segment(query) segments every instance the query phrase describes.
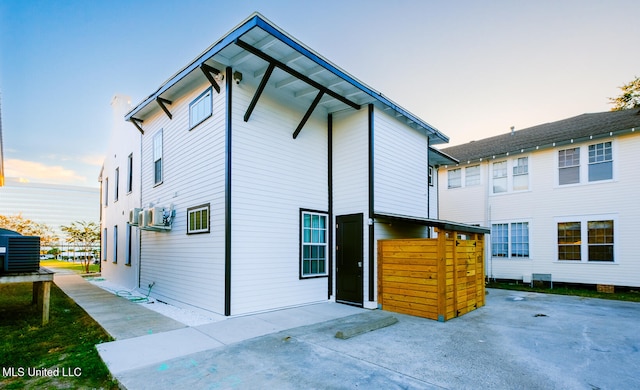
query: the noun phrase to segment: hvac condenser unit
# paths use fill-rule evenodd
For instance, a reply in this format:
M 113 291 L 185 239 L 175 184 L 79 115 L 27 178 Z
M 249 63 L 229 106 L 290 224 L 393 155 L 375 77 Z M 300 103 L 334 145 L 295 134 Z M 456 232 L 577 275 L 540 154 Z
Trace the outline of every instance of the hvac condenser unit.
M 33 272 L 38 271 L 39 267 L 40 245 L 40 237 L 34 236 L 24 236 L 19 233 L 5 229 L 0 229 L 0 263 L 1 271 L 5 273 Z
M 149 209 L 148 208 L 149 214 L 149 218 L 148 222 L 149 222 L 148 226 L 160 226 L 164 227 L 165 226 L 164 219 L 164 208 L 160 207 L 153 207 Z
M 140 212 L 143 210 L 139 208 L 134 208 L 129 211 L 129 224 L 133 226 L 138 226 L 139 224 L 139 220 Z

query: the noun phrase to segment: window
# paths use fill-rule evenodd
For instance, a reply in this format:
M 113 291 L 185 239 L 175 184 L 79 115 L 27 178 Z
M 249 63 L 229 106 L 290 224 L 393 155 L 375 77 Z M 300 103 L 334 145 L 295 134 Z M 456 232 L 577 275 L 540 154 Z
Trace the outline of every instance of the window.
M 578 148 L 559 150 L 558 160 L 559 174 L 559 184 L 562 185 L 578 183 L 580 182 L 580 149 Z
M 508 257 L 508 224 L 493 224 L 492 227 L 491 234 L 492 256 L 495 257 Z
M 492 224 L 491 235 L 492 257 L 513 258 L 529 258 L 529 233 L 528 222 L 516 222 L 514 223 L 508 223 Z
M 107 247 L 108 241 L 107 236 L 108 238 L 108 232 L 107 228 L 104 228 L 103 230 L 102 243 L 103 248 L 102 249 L 102 257 L 103 261 L 106 261 L 107 259 Z
M 473 165 L 475 166 L 466 167 L 465 170 L 465 186 L 472 186 L 479 185 L 480 183 L 480 165 Z
M 514 160 L 513 171 L 513 190 L 517 191 L 528 190 L 528 157 L 521 157 Z
M 588 261 L 614 261 L 613 245 L 614 241 L 614 237 L 613 220 L 606 220 L 602 221 L 588 221 Z
M 212 115 L 212 95 L 211 88 L 209 88 L 192 102 L 190 103 L 189 108 L 189 127 L 190 129 L 196 126 Z
M 462 184 L 462 176 L 461 178 L 462 170 L 459 168 L 455 169 L 453 169 L 448 171 L 448 188 L 460 188 Z
M 210 232 L 210 204 L 205 204 L 207 205 L 203 205 L 187 209 L 188 219 L 187 234 L 208 233 Z
M 128 163 L 127 184 L 127 193 L 131 193 L 132 192 L 133 178 L 133 154 L 128 155 Z
M 107 178 L 105 178 L 104 185 L 104 205 L 105 207 L 108 206 L 108 202 L 109 190 L 108 192 L 109 186 L 109 179 Z
M 127 227 L 126 234 L 126 246 L 125 261 L 125 265 L 131 265 L 132 249 L 132 229 L 133 229 L 132 225 L 128 224 L 125 226 Z
M 493 163 L 493 193 L 501 193 L 507 191 L 507 161 L 503 161 L 499 162 Z
M 115 185 L 114 198 L 114 202 L 117 201 L 118 201 L 119 193 L 119 168 L 116 168 L 115 173 Z
M 159 184 L 163 181 L 162 174 L 163 174 L 162 169 L 163 142 L 163 131 L 161 130 L 153 136 L 153 150 L 154 172 L 154 184 Z
M 301 276 L 306 277 L 323 276 L 327 275 L 327 215 L 322 213 L 303 211 L 301 213 Z
M 558 256 L 559 260 L 574 260 L 581 261 L 581 222 L 563 222 L 558 224 Z
M 588 168 L 588 180 L 591 181 L 607 180 L 612 179 L 612 142 L 605 142 L 588 146 L 588 159 L 589 163 Z
M 511 223 L 511 257 L 516 257 L 529 258 L 529 239 L 528 222 L 521 222 L 517 223 Z
M 558 223 L 558 260 L 576 261 L 603 262 L 614 262 L 614 220 L 610 219 L 601 219 L 603 220 L 588 221 L 562 222 Z M 585 243 L 583 237 L 588 238 Z
M 118 241 L 118 227 L 116 224 L 114 227 L 114 234 L 113 255 L 113 263 L 117 263 L 117 255 L 118 249 L 117 251 Z
M 428 168 L 428 184 L 429 186 L 433 186 L 434 185 L 433 176 L 433 168 L 434 167 L 430 166 Z

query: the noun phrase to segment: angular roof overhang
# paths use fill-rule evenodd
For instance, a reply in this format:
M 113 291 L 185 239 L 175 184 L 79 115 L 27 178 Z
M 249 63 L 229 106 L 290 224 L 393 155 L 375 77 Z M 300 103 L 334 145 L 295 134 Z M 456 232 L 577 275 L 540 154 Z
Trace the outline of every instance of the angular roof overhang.
M 428 136 L 431 144 L 447 143 L 449 138 L 435 128 L 330 62 L 276 26 L 258 13 L 254 13 L 230 32 L 212 45 L 188 65 L 172 76 L 155 91 L 125 115 L 125 119 L 131 122 L 142 131 L 143 122 L 150 115 L 161 110 L 171 117 L 168 105 L 196 83 L 201 83 L 206 77 L 215 89 L 224 68 L 229 67 L 243 74 L 242 83 L 253 83 L 259 89 L 254 97 L 255 102 L 267 85 L 271 93 L 294 101 L 302 107 L 308 107 L 306 118 L 316 107 L 332 113 L 348 109 L 358 109 L 364 105 L 372 104 L 389 113 L 415 130 Z M 245 114 L 245 120 L 249 119 L 253 106 Z
M 399 222 L 412 224 L 416 224 L 424 226 L 436 227 L 444 230 L 461 232 L 466 233 L 490 234 L 490 229 L 485 227 L 460 223 L 451 221 L 437 219 L 425 218 L 386 213 L 374 213 L 374 218 L 376 221 L 393 222 Z
M 450 165 L 454 164 L 458 164 L 460 162 L 456 158 L 452 157 L 438 149 L 429 147 L 429 156 L 428 161 L 429 165 L 434 166 Z

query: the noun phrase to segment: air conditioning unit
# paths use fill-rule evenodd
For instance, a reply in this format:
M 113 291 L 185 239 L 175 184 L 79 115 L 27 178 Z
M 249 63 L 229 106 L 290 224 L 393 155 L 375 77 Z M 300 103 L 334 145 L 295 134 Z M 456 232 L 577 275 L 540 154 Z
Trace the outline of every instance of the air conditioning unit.
M 160 207 L 153 207 L 149 209 L 148 210 L 149 213 L 148 226 L 160 226 L 164 227 L 165 226 L 164 219 L 164 208 Z
M 141 229 L 142 228 L 149 226 L 149 210 L 147 209 L 142 210 L 142 208 L 138 214 L 138 225 Z
M 139 215 L 142 210 L 143 209 L 138 208 L 134 208 L 129 211 L 129 224 L 133 226 L 139 226 Z

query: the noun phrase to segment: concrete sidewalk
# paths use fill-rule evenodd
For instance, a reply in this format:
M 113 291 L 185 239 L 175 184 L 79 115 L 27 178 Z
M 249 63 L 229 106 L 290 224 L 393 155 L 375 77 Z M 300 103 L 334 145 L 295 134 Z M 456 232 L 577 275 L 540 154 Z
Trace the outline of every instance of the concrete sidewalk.
M 184 328 L 186 325 L 108 292 L 88 282 L 75 273 L 63 273 L 55 268 L 54 283 L 90 315 L 95 321 L 99 323 L 110 336 L 117 340 L 132 338 Z

